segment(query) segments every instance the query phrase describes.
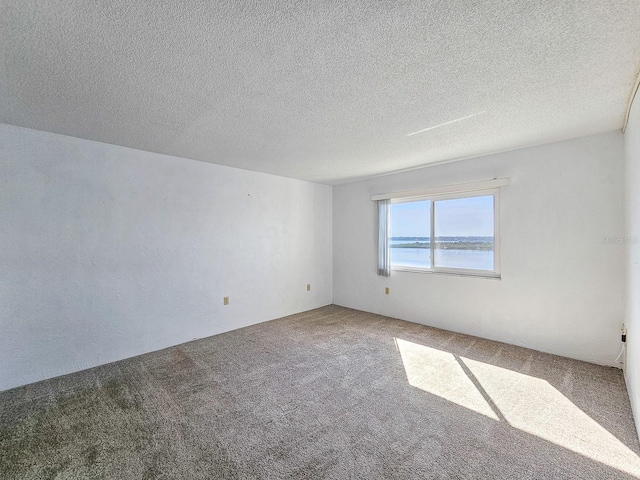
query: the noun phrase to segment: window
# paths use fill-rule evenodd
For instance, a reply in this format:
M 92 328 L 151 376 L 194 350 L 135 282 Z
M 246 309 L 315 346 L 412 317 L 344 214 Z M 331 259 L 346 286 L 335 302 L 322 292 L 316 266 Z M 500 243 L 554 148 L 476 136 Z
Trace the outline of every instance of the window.
M 388 233 L 388 246 L 390 254 L 390 265 L 393 270 L 425 271 L 499 277 L 499 244 L 497 232 L 498 222 L 498 188 L 469 193 L 449 193 L 420 198 L 396 199 L 391 198 Z
M 389 241 L 391 266 L 431 268 L 431 245 L 430 241 L 431 235 L 431 200 L 426 200 L 405 202 L 391 203 Z

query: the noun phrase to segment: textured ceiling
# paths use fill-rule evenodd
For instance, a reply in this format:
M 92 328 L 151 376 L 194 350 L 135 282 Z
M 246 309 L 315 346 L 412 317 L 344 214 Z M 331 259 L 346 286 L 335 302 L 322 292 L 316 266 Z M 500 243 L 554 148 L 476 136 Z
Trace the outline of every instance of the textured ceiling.
M 640 0 L 531 1 L 527 0 L 397 2 L 393 1 L 213 1 L 206 0 L 160 1 L 0 0 L 0 122 L 231 166 L 324 183 L 336 183 L 437 162 L 620 129 L 640 62 Z

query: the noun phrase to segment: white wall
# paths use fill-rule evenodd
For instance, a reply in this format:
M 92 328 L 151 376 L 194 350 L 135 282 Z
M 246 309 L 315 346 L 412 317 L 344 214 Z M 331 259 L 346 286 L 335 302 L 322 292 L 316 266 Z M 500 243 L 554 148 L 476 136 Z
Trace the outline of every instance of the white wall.
M 636 98 L 631 110 L 629 121 L 625 135 L 626 159 L 626 229 L 627 263 L 626 308 L 627 343 L 625 375 L 637 429 L 640 433 L 640 96 Z
M 112 361 L 332 303 L 331 187 L 0 124 L 0 369 L 0 390 Z M 230 296 L 230 306 L 223 306 L 223 296 Z
M 619 330 L 623 319 L 625 246 L 604 243 L 603 237 L 624 237 L 624 146 L 622 133 L 615 132 L 400 173 L 333 187 L 334 303 L 341 305 L 602 364 L 612 364 L 620 348 Z M 501 202 L 502 279 L 498 280 L 393 271 L 391 278 L 377 277 L 376 272 L 376 207 L 369 197 L 376 194 L 489 179 L 510 176 L 511 185 L 502 189 Z M 384 295 L 384 286 L 390 286 L 391 295 Z

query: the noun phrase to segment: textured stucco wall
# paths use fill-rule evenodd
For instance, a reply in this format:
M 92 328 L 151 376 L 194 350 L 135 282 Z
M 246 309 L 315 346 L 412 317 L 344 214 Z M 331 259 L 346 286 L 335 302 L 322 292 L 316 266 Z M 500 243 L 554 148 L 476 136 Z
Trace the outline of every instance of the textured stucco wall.
M 604 237 L 616 239 L 624 236 L 624 141 L 620 131 L 391 175 L 334 187 L 334 276 L 334 303 L 583 360 L 612 365 L 620 347 L 619 331 L 623 315 L 625 246 L 604 241 Z M 376 207 L 370 195 L 490 179 L 509 176 L 512 184 L 503 188 L 501 195 L 501 247 L 502 279 L 498 280 L 393 271 L 390 278 L 378 277 L 376 273 Z M 391 295 L 384 295 L 384 286 L 390 286 Z
M 331 303 L 331 200 L 331 187 L 0 124 L 0 362 L 0 390 L 116 360 Z M 230 296 L 230 305 L 223 306 L 223 296 Z
M 632 406 L 637 429 L 640 431 L 640 97 L 637 96 L 632 107 L 628 125 L 625 133 L 626 161 L 626 232 L 627 264 L 626 308 L 627 346 L 625 376 Z

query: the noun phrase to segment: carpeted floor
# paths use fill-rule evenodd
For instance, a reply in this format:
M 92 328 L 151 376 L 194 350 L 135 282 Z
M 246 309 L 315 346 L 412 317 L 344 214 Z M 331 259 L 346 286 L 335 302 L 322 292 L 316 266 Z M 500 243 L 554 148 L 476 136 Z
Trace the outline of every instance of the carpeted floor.
M 636 478 L 640 473 L 640 450 L 621 371 L 335 306 L 330 306 L 0 393 L 0 479 L 119 479 L 310 478 L 569 479 Z

